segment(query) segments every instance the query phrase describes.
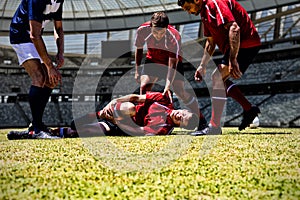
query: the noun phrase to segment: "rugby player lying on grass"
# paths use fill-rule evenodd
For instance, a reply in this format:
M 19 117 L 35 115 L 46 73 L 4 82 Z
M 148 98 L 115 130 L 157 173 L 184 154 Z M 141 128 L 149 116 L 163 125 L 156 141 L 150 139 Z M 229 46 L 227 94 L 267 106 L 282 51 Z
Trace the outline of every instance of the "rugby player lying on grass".
M 60 137 L 77 137 L 80 135 L 81 137 L 104 136 L 104 135 L 111 136 L 115 136 L 130 135 L 134 136 L 153 135 L 169 135 L 175 127 L 181 127 L 190 130 L 194 130 L 198 124 L 198 116 L 184 109 L 175 110 L 172 101 L 168 95 L 163 95 L 159 92 L 149 92 L 143 95 L 132 94 L 114 99 L 101 110 L 96 113 L 99 122 L 93 122 L 96 118 L 94 113 L 86 115 L 73 121 L 70 128 L 59 128 L 52 130 L 53 134 Z M 9 134 L 8 137 L 10 139 Z

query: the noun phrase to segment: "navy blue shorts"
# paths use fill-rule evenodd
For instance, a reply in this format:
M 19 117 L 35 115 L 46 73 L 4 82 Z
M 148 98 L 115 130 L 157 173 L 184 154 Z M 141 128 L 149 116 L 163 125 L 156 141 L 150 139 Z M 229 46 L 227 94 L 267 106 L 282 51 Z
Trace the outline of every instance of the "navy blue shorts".
M 260 49 L 260 46 L 256 46 L 258 47 L 246 48 L 240 48 L 238 54 L 237 60 L 239 64 L 240 71 L 244 74 L 246 70 L 247 70 L 249 66 L 252 62 L 254 58 L 258 53 Z M 229 57 L 230 51 L 228 50 L 223 57 L 220 64 L 229 65 Z
M 160 79 L 166 79 L 166 78 L 168 71 L 168 66 L 160 64 L 155 63 L 150 60 L 146 59 L 145 62 L 144 66 L 143 66 L 141 74 L 143 75 L 147 75 L 155 77 L 157 77 Z M 184 70 L 182 62 L 178 62 L 176 73 L 174 80 L 184 80 Z

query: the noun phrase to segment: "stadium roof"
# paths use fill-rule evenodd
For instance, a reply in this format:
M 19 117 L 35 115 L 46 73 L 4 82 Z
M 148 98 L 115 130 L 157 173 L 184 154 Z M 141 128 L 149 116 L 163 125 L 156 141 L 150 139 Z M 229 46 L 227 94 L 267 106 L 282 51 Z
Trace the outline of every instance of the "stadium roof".
M 138 27 L 140 24 L 149 19 L 153 12 L 158 11 L 164 11 L 168 13 L 172 24 L 182 24 L 200 20 L 198 16 L 190 15 L 183 11 L 181 9 L 177 4 L 177 0 L 65 0 L 64 7 L 64 32 L 86 32 L 105 31 L 130 29 Z M 285 5 L 294 4 L 299 2 L 299 0 L 240 0 L 239 2 L 246 8 L 248 12 L 253 12 Z M 9 28 L 10 20 L 21 0 L 0 0 L 0 14 L 1 18 L 0 25 L 0 31 L 5 34 L 7 34 Z

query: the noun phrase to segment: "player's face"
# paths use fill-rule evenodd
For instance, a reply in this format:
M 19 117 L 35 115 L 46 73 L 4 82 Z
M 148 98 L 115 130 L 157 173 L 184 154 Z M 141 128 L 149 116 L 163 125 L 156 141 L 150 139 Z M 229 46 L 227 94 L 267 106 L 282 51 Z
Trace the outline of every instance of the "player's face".
M 193 14 L 197 16 L 198 15 L 200 14 L 201 8 L 198 4 L 194 3 L 185 2 L 183 6 L 182 5 L 182 9 L 189 13 L 189 14 Z
M 165 35 L 166 33 L 166 29 L 168 28 L 153 27 L 152 26 L 151 30 L 154 37 L 157 41 L 161 40 Z
M 184 127 L 188 125 L 189 119 L 191 119 L 192 115 L 192 113 L 187 110 L 183 110 L 185 109 L 181 110 L 173 110 L 170 116 L 172 118 L 173 122 L 179 126 L 180 126 Z

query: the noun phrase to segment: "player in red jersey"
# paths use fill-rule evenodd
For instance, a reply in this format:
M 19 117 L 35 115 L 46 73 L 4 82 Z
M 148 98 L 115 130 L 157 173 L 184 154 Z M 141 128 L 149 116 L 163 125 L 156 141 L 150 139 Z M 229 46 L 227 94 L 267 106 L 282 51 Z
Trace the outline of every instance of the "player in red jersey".
M 184 72 L 181 54 L 181 37 L 178 31 L 174 27 L 170 25 L 168 16 L 163 12 L 157 12 L 152 15 L 151 20 L 142 24 L 137 30 L 135 42 L 136 49 L 135 54 L 136 67 L 135 76 L 136 81 L 140 84 L 140 94 L 144 94 L 152 89 L 154 83 L 161 79 L 165 79 L 166 81 L 163 94 L 170 94 L 170 87 L 172 86 L 176 94 L 192 112 L 196 112 L 200 116 L 200 120 L 198 129 L 203 129 L 206 125 L 206 121 L 204 117 L 199 111 L 197 99 L 194 97 L 184 89 Z M 143 48 L 146 43 L 147 47 L 147 53 L 143 67 L 141 68 L 143 56 Z
M 112 100 L 106 107 L 101 110 L 98 114 L 101 118 L 107 119 L 115 124 L 125 132 L 128 134 L 137 135 L 166 135 L 170 134 L 175 127 L 181 127 L 187 129 L 192 130 L 196 128 L 198 124 L 198 119 L 197 115 L 185 109 L 175 110 L 172 103 L 170 97 L 159 92 L 148 92 L 143 95 L 132 94 L 128 95 Z
M 132 94 L 114 99 L 101 110 L 97 114 L 100 122 L 92 123 L 95 118 L 95 114 L 89 114 L 81 118 L 77 119 L 72 123 L 71 128 L 72 130 L 76 130 L 84 136 L 82 137 L 93 136 L 109 135 L 107 136 L 126 135 L 142 136 L 145 135 L 169 135 L 175 127 L 180 127 L 191 130 L 195 129 L 197 126 L 198 118 L 196 114 L 183 109 L 175 110 L 171 101 L 170 97 L 159 92 L 148 92 L 143 95 Z
M 170 97 L 159 92 L 146 92 L 148 93 L 143 95 L 131 94 L 113 100 L 97 113 L 97 116 L 99 121 L 95 122 L 96 116 L 94 112 L 77 119 L 73 120 L 70 127 L 67 127 L 51 129 L 52 136 L 64 137 L 68 138 L 77 137 L 86 137 L 101 136 L 105 135 L 110 136 L 132 135 L 136 136 L 151 135 L 169 135 L 175 127 L 181 127 L 190 130 L 194 130 L 198 124 L 198 117 L 196 114 L 183 109 L 175 110 L 171 101 Z M 10 132 L 7 136 L 9 140 L 18 139 L 32 139 L 31 135 L 23 131 L 19 132 Z
M 208 134 L 219 134 L 222 132 L 220 123 L 222 114 L 227 97 L 231 97 L 241 105 L 244 111 L 242 122 L 239 127 L 239 131 L 246 128 L 260 112 L 259 108 L 249 102 L 234 83 L 229 78 L 237 79 L 241 78 L 258 52 L 261 44 L 259 35 L 254 25 L 245 9 L 235 0 L 178 0 L 178 5 L 190 14 L 201 15 L 201 21 L 204 27 L 204 34 L 207 38 L 205 46 L 205 52 L 202 58 L 200 65 L 196 71 L 194 76 L 196 81 L 202 81 L 203 77 L 206 73 L 206 68 L 209 61 L 215 50 L 216 44 L 224 55 L 220 64 L 218 62 L 218 69 L 216 69 L 212 75 L 213 82 L 212 101 L 212 117 L 208 128 L 201 132 L 196 132 L 192 134 L 196 135 L 205 133 Z M 226 91 L 226 95 L 221 95 L 225 92 L 220 89 L 225 87 Z

